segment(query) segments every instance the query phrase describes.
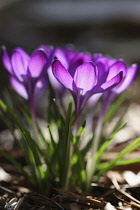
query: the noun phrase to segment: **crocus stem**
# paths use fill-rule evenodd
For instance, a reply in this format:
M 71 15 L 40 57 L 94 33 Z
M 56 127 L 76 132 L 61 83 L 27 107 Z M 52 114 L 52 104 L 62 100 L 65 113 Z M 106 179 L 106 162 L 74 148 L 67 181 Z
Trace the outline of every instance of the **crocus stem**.
M 77 115 L 75 121 L 74 120 L 73 130 L 73 134 L 75 137 L 78 129 L 78 128 L 80 117 L 81 116 Z
M 69 182 L 71 174 L 71 163 L 70 165 L 71 157 L 71 148 L 72 150 L 71 146 L 72 146 L 70 142 L 69 141 L 70 144 L 68 150 L 69 148 L 69 151 L 67 155 L 68 155 L 67 162 L 67 168 L 66 173 L 66 177 L 64 185 L 64 189 L 68 190 L 69 186 Z
M 70 178 L 71 174 L 71 164 L 72 148 L 72 143 L 71 145 L 72 139 L 72 117 L 73 119 L 72 112 L 72 104 L 70 101 L 68 109 L 66 113 L 66 118 L 64 130 L 63 137 L 63 147 L 61 153 L 62 151 L 62 158 L 60 164 L 62 168 L 62 170 L 60 172 L 61 185 L 64 189 L 68 189 L 69 185 Z
M 86 174 L 87 172 L 87 189 L 89 192 L 91 184 L 92 180 L 92 176 L 93 176 L 96 169 L 96 160 L 95 155 L 99 148 L 99 144 L 102 130 L 103 122 L 104 117 L 109 103 L 104 101 L 102 105 L 100 114 L 98 120 L 97 125 L 95 131 L 95 137 L 94 137 L 90 152 L 90 156 L 87 161 Z
M 35 105 L 32 99 L 30 100 L 29 101 L 30 111 L 32 122 L 33 136 L 34 139 L 37 143 L 37 138 L 38 140 L 37 135 L 37 131 L 36 120 L 35 109 Z

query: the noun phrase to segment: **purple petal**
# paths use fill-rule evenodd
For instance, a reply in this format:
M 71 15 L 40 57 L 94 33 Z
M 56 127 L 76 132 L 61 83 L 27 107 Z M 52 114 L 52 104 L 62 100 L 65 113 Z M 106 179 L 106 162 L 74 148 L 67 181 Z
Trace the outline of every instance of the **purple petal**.
M 116 76 L 112 78 L 108 81 L 105 83 L 101 85 L 101 89 L 103 90 L 107 90 L 111 89 L 117 85 L 118 83 L 119 85 L 120 80 L 121 82 L 123 72 L 120 72 L 120 73 L 116 75 Z
M 25 59 L 29 60 L 30 58 L 28 54 L 21 48 L 20 47 L 16 47 L 13 52 L 15 52 L 15 51 L 20 53 L 21 54 L 22 54 L 23 59 L 24 59 L 27 60 Z
M 38 47 L 34 52 L 37 52 L 35 51 L 40 50 L 44 52 L 47 58 L 47 71 L 48 69 L 51 65 L 54 58 L 55 48 L 51 46 L 46 46 L 42 45 Z
M 72 77 L 74 77 L 75 72 L 78 67 L 79 66 L 86 62 L 88 62 L 92 59 L 90 59 L 90 55 L 87 55 L 83 53 L 80 53 L 76 54 L 70 62 L 69 67 L 69 69 L 68 70 Z
M 11 60 L 13 71 L 16 77 L 21 81 L 23 81 L 25 76 L 27 73 L 27 67 L 29 59 L 28 55 L 27 57 L 25 53 L 21 53 L 21 51 L 16 51 L 18 50 L 14 51 L 12 55 Z
M 95 66 L 97 66 L 98 80 L 98 86 L 105 82 L 107 77 L 106 67 L 103 65 L 104 64 L 100 62 L 96 64 L 98 65 Z
M 18 47 L 16 48 L 15 48 L 13 52 L 19 52 L 22 56 L 22 60 L 24 68 L 24 70 L 25 68 L 27 72 L 28 65 L 30 58 L 30 57 L 22 48 Z
M 32 55 L 30 60 L 29 63 L 28 69 L 31 77 L 39 77 L 45 70 L 45 66 L 47 63 L 47 58 L 44 51 L 40 50 L 36 50 Z
M 74 77 L 74 81 L 76 85 L 79 89 L 81 89 L 85 92 L 86 92 L 92 89 L 96 84 L 97 83 L 96 68 L 90 61 L 89 63 L 85 63 L 79 66 L 76 70 Z
M 61 63 L 67 70 L 68 67 L 68 62 L 65 55 L 64 51 L 60 48 L 56 48 L 55 51 L 54 55 Z
M 62 64 L 61 64 L 59 60 L 58 60 L 54 61 L 54 62 L 52 66 L 52 69 L 53 73 L 57 80 L 67 88 L 71 90 L 72 92 L 73 90 L 73 79 L 69 73 Z
M 125 76 L 126 72 L 126 68 L 127 70 L 126 66 L 123 61 L 118 61 L 115 63 L 110 67 L 107 79 L 107 81 L 111 79 L 115 76 L 121 71 L 123 72 L 123 76 Z
M 122 92 L 130 86 L 135 79 L 137 73 L 138 67 L 137 65 L 133 65 L 127 69 L 127 71 L 126 75 L 124 79 L 119 86 L 120 87 L 116 87 L 112 90 L 117 93 L 118 93 L 118 94 Z
M 20 95 L 27 100 L 28 99 L 28 95 L 26 90 L 23 84 L 18 81 L 15 77 L 10 77 L 10 81 L 11 85 L 16 92 Z
M 108 59 L 108 65 L 111 66 L 115 63 L 117 62 L 117 60 L 113 58 L 109 58 L 111 59 Z
M 74 49 L 70 48 L 66 48 L 64 51 L 66 57 L 68 62 L 74 57 L 75 53 Z
M 93 61 L 93 63 L 98 64 L 100 61 L 103 65 L 104 64 L 106 70 L 108 70 L 108 68 L 114 64 L 117 60 L 109 57 L 106 57 L 101 54 L 94 54 L 92 59 Z
M 108 69 L 108 67 L 109 67 L 107 58 L 102 56 L 101 54 L 95 54 L 92 59 L 93 60 L 93 64 L 94 62 L 97 66 L 98 63 L 102 63 L 106 68 L 104 69 Z
M 62 84 L 57 80 L 52 71 L 52 70 L 51 66 L 49 69 L 48 67 L 47 75 L 48 73 L 49 80 L 53 88 L 59 92 L 61 92 L 63 88 L 64 88 Z
M 12 68 L 10 59 L 8 55 L 5 47 L 3 47 L 2 52 L 2 60 L 3 64 L 6 69 L 6 71 L 7 69 L 9 73 L 12 74 Z

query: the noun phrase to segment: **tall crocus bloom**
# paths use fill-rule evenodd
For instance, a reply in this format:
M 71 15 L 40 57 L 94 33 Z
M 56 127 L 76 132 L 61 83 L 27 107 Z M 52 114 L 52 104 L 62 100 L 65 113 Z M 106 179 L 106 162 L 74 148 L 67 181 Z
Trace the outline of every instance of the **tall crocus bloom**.
M 104 115 L 110 103 L 115 97 L 126 89 L 132 84 L 135 79 L 138 67 L 138 66 L 134 64 L 131 66 L 127 68 L 127 67 L 123 60 L 118 60 L 111 58 L 102 56 L 101 54 L 95 54 L 92 59 L 92 60 L 97 66 L 101 64 L 104 66 L 104 74 L 107 74 L 112 76 L 115 72 L 121 71 L 123 72 L 122 77 L 122 79 L 120 83 L 114 87 L 103 93 L 103 105 Z
M 124 74 L 121 82 L 119 83 L 121 84 L 119 84 L 110 91 L 109 91 L 104 95 L 105 99 L 107 97 L 111 98 L 109 99 L 112 100 L 119 94 L 126 90 L 134 81 L 136 77 L 138 69 L 138 66 L 135 64 L 133 64 L 133 65 L 127 68 L 126 66 L 125 74 Z
M 35 104 L 38 97 L 46 85 L 46 71 L 49 65 L 48 58 L 46 54 L 46 53 L 42 47 L 37 48 L 30 57 L 25 51 L 18 47 L 13 50 L 11 57 L 9 57 L 5 48 L 3 48 L 2 57 L 3 64 L 4 66 L 10 74 L 10 81 L 11 85 L 15 91 L 29 102 L 30 111 L 32 120 L 33 131 L 35 140 L 37 140 L 36 124 L 35 115 Z
M 139 67 L 135 64 L 127 68 L 127 67 L 123 60 L 118 60 L 111 58 L 102 56 L 101 54 L 95 54 L 92 59 L 92 60 L 97 66 L 100 62 L 101 63 L 105 66 L 107 72 L 111 72 L 115 70 L 121 69 L 123 72 L 122 76 L 123 76 L 121 81 L 117 86 L 106 92 L 104 94 L 105 97 L 109 97 L 111 101 L 112 100 L 119 94 L 128 88 L 133 82 L 135 80 L 138 68 Z
M 52 67 L 54 76 L 56 77 L 58 81 L 62 84 L 68 89 L 69 89 L 74 99 L 75 103 L 76 113 L 78 113 L 84 105 L 90 96 L 96 93 L 98 93 L 103 92 L 112 88 L 117 85 L 121 81 L 122 75 L 122 71 L 116 70 L 115 72 L 115 70 L 111 72 L 106 72 L 103 64 L 101 64 L 101 63 L 97 65 L 93 64 L 93 62 L 86 62 L 82 64 L 77 66 L 75 69 L 71 68 L 72 69 L 66 69 L 59 60 L 54 61 L 54 62 Z
M 61 64 L 69 71 L 69 69 L 72 75 L 73 75 L 75 71 L 76 68 L 80 65 L 87 61 L 89 61 L 91 60 L 91 56 L 87 54 L 81 53 L 81 52 L 79 53 L 70 48 L 62 49 L 57 47 L 57 48 L 54 49 L 53 60 L 57 60 L 56 59 L 60 60 Z M 57 104 L 60 105 L 60 98 L 62 99 L 63 95 L 64 97 L 65 91 L 66 89 L 64 87 L 55 77 L 52 71 L 52 67 L 50 67 L 48 71 L 48 76 L 51 84 L 55 91 L 54 91 L 56 99 L 57 99 Z
M 104 92 L 103 96 L 103 100 L 102 107 L 100 115 L 100 123 L 99 121 L 100 126 L 100 128 L 105 114 L 107 110 L 108 109 L 110 104 L 116 97 L 117 96 L 128 88 L 133 82 L 135 80 L 138 68 L 139 67 L 135 64 L 127 68 L 127 67 L 123 61 L 117 61 L 109 67 L 109 71 L 113 71 L 111 70 L 119 68 L 123 69 L 123 73 L 121 82 L 118 85 L 111 89 L 105 92 Z
M 58 48 L 54 48 L 52 56 L 52 61 L 56 60 L 56 59 L 60 60 L 61 64 L 67 69 L 71 69 L 71 73 L 74 72 L 76 67 L 81 64 L 87 61 L 91 60 L 88 55 L 86 55 L 83 53 L 78 53 L 73 50 L 74 49 L 68 48 L 64 49 L 57 47 Z M 63 87 L 57 80 L 54 76 L 52 72 L 52 68 L 51 65 L 48 71 L 49 79 L 54 89 L 61 92 Z
M 5 67 L 10 74 L 10 81 L 11 85 L 16 92 L 31 103 L 33 100 L 35 104 L 35 102 L 39 95 L 42 91 L 46 84 L 46 77 L 45 77 L 47 66 L 48 68 L 48 58 L 46 55 L 46 53 L 42 47 L 40 47 L 35 50 L 31 56 L 30 56 L 24 51 L 20 48 L 15 48 L 12 53 L 11 57 L 9 57 L 5 48 L 3 48 L 2 55 L 2 59 L 4 67 Z
M 99 118 L 97 125 L 99 132 L 97 133 L 100 133 L 102 128 L 102 124 L 104 116 L 110 104 L 115 98 L 116 96 L 125 90 L 132 84 L 135 79 L 138 68 L 138 66 L 134 64 L 131 66 L 127 68 L 127 67 L 123 60 L 118 60 L 107 57 L 105 57 L 99 54 L 97 56 L 97 54 L 93 56 L 93 62 L 95 62 L 97 66 L 98 65 L 102 63 L 106 68 L 105 67 L 105 72 L 109 75 L 119 71 L 121 70 L 123 72 L 122 77 L 122 79 L 119 84 L 112 88 L 108 90 L 103 93 L 103 101 L 101 110 Z
M 106 68 L 104 68 L 105 72 L 105 74 L 107 73 L 109 77 L 111 76 L 112 78 L 112 74 L 116 74 L 116 72 L 121 71 L 122 71 L 122 78 L 120 82 L 114 87 L 110 89 L 109 89 L 103 93 L 103 100 L 101 109 L 97 124 L 95 131 L 94 139 L 93 143 L 91 147 L 91 152 L 90 150 L 91 155 L 87 162 L 87 189 L 88 187 L 89 189 L 92 178 L 92 176 L 94 173 L 97 162 L 96 164 L 96 158 L 94 158 L 95 155 L 99 148 L 99 146 L 100 136 L 102 132 L 103 120 L 107 110 L 111 102 L 116 96 L 122 92 L 131 85 L 134 80 L 136 76 L 137 70 L 137 65 L 132 65 L 131 67 L 127 68 L 125 64 L 122 60 L 116 61 L 118 60 L 108 58 L 101 55 L 97 55 L 93 57 L 93 61 L 98 65 L 102 63 Z

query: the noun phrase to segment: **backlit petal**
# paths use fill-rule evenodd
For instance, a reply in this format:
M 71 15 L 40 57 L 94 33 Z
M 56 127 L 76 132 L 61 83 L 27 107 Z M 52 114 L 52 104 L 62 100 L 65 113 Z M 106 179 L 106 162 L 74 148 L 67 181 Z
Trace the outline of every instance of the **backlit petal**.
M 54 55 L 58 60 L 60 60 L 61 63 L 67 70 L 68 66 L 68 62 L 65 55 L 64 51 L 60 48 L 56 48 Z
M 74 77 L 75 72 L 78 67 L 79 66 L 86 62 L 89 62 L 91 60 L 91 56 L 89 55 L 87 55 L 83 53 L 77 53 L 70 62 L 69 65 L 69 69 L 68 70 L 72 77 Z
M 49 67 L 47 72 L 49 79 L 50 82 L 52 86 L 55 90 L 59 92 L 60 91 L 61 92 L 63 88 L 64 88 L 62 84 L 57 80 L 52 71 L 52 67 Z
M 31 77 L 39 77 L 45 70 L 45 66 L 47 63 L 47 58 L 44 51 L 40 50 L 36 50 L 38 51 L 35 51 L 31 57 L 31 60 L 30 58 L 28 69 L 30 73 Z
M 14 49 L 14 52 L 19 52 L 22 56 L 22 60 L 24 68 L 24 70 L 25 68 L 27 72 L 28 65 L 30 58 L 30 57 L 22 48 L 18 47 Z
M 97 68 L 98 80 L 98 85 L 97 83 L 98 86 L 105 82 L 107 77 L 106 67 L 102 64 L 104 63 L 99 62 L 98 64 L 97 62 L 97 66 L 96 64 Z
M 86 62 L 88 63 L 85 63 L 81 65 L 76 69 L 74 77 L 74 81 L 76 85 L 79 89 L 81 89 L 85 92 L 91 90 L 96 84 L 97 83 L 96 68 L 91 62 Z
M 121 82 L 123 72 L 120 72 L 120 73 L 116 75 L 116 76 L 112 78 L 108 81 L 105 83 L 101 85 L 101 89 L 106 90 L 112 89 L 114 87 L 118 84 L 119 84 L 120 80 Z
M 109 70 L 107 80 L 108 81 L 114 77 L 115 76 L 121 71 L 123 72 L 123 76 L 127 75 L 126 74 L 126 68 L 127 70 L 126 66 L 123 61 L 118 61 L 112 65 Z
M 28 60 L 27 56 L 25 59 L 25 56 L 19 52 L 18 51 L 14 51 L 11 58 L 12 67 L 15 75 L 20 81 L 23 81 L 25 76 L 27 73 L 27 66 Z
M 126 89 L 131 85 L 135 78 L 137 73 L 138 67 L 137 65 L 133 65 L 127 69 L 127 72 L 125 77 L 121 84 L 120 84 L 118 88 L 116 86 L 113 90 L 113 92 L 115 88 L 115 92 L 119 94 L 120 93 Z
M 21 96 L 27 100 L 28 99 L 28 95 L 25 88 L 23 84 L 18 81 L 15 77 L 10 77 L 10 81 L 11 85 L 16 92 Z
M 12 68 L 10 59 L 8 55 L 5 47 L 3 47 L 2 52 L 2 60 L 3 64 L 6 69 L 6 71 L 7 69 L 9 73 L 12 74 Z
M 52 69 L 53 73 L 57 80 L 61 83 L 67 88 L 73 91 L 73 79 L 69 73 L 65 68 L 60 62 L 61 61 L 58 60 L 54 61 L 54 62 L 52 66 Z

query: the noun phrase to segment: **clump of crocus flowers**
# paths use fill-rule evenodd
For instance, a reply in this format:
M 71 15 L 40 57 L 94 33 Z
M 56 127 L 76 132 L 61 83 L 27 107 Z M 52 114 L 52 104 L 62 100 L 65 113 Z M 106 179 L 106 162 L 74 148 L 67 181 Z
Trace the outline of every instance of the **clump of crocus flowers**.
M 56 48 L 45 46 L 39 46 L 30 56 L 22 49 L 18 47 L 14 49 L 11 55 L 9 56 L 5 47 L 2 49 L 2 62 L 5 68 L 10 73 L 10 83 L 13 89 L 22 97 L 28 101 L 32 124 L 33 135 L 30 136 L 35 143 L 36 147 L 29 142 L 29 136 L 25 136 L 28 140 L 26 143 L 29 147 L 27 151 L 29 157 L 31 154 L 35 164 L 37 164 L 36 168 L 31 167 L 35 174 L 34 183 L 35 185 L 37 179 L 40 189 L 44 186 L 47 188 L 48 183 L 57 180 L 56 184 L 60 187 L 67 188 L 77 183 L 81 188 L 89 190 L 95 174 L 98 176 L 98 165 L 101 160 L 101 156 L 104 150 L 97 159 L 97 157 L 101 147 L 103 123 L 104 118 L 111 104 L 117 97 L 121 93 L 131 85 L 135 79 L 139 67 L 135 64 L 129 67 L 128 68 L 122 59 L 118 60 L 113 58 L 104 56 L 101 54 L 94 54 L 79 52 L 70 48 L 62 49 L 58 47 Z M 57 110 L 56 115 L 52 117 L 53 123 L 55 122 L 58 129 L 58 138 L 56 142 L 53 138 L 53 129 L 52 131 L 49 124 L 50 141 L 46 140 L 44 141 L 46 152 L 40 147 L 39 136 L 40 130 L 37 123 L 36 116 L 36 105 L 40 96 L 44 89 L 50 90 L 50 85 L 53 92 L 53 97 L 45 100 L 51 100 L 55 110 Z M 93 111 L 99 100 L 101 104 L 100 112 L 96 126 L 93 131 L 93 138 L 89 140 L 82 152 L 80 149 L 79 144 L 82 133 L 85 127 L 85 123 L 80 123 L 85 121 L 88 114 L 88 107 L 93 107 Z M 72 102 L 67 101 L 67 107 L 63 107 L 61 102 L 68 94 L 67 90 L 69 91 L 73 99 L 74 105 L 72 109 Z M 29 160 L 28 165 L 32 164 Z M 65 108 L 64 112 L 60 112 Z M 36 153 L 33 152 L 35 148 Z M 23 127 L 21 133 L 23 132 Z

